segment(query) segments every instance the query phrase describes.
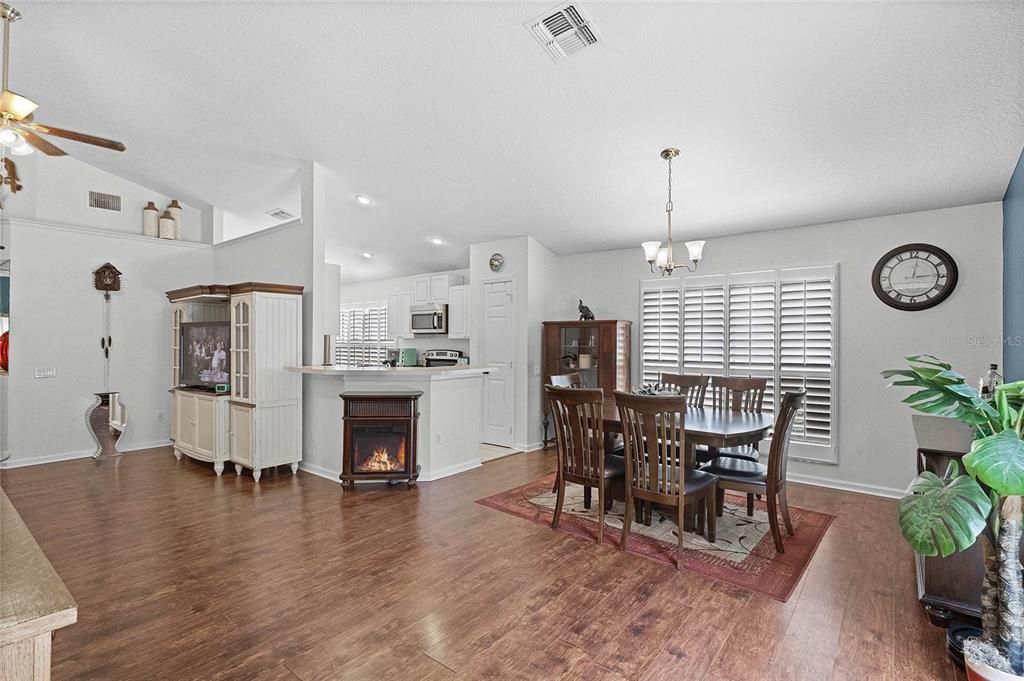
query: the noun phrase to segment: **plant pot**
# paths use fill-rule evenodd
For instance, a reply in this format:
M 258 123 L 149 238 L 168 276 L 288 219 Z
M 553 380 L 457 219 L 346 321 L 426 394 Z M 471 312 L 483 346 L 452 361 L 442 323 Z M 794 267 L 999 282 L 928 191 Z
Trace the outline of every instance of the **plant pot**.
M 965 657 L 967 675 L 968 681 L 1021 681 L 1024 677 L 997 670 L 981 662 Z

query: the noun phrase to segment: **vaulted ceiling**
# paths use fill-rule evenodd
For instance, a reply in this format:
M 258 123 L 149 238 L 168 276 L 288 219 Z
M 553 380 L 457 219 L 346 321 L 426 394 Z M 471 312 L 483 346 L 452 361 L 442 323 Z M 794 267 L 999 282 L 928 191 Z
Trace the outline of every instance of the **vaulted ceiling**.
M 551 3 L 359 3 L 25 2 L 17 5 L 25 17 L 14 29 L 11 87 L 41 103 L 37 120 L 124 140 L 129 150 L 123 155 L 66 145 L 79 159 L 186 200 L 271 224 L 262 213 L 278 207 L 298 212 L 297 171 L 303 159 L 317 160 L 329 170 L 328 260 L 340 263 L 348 281 L 464 266 L 469 243 L 529 233 L 559 254 L 626 247 L 664 236 L 665 167 L 657 153 L 668 145 L 683 150 L 675 166 L 676 234 L 684 239 L 1000 200 L 1024 141 L 1024 2 L 633 3 L 581 1 L 602 41 L 556 65 L 522 26 Z M 351 200 L 355 193 L 371 195 L 376 203 L 367 209 Z M 449 242 L 439 247 L 426 243 L 435 234 Z

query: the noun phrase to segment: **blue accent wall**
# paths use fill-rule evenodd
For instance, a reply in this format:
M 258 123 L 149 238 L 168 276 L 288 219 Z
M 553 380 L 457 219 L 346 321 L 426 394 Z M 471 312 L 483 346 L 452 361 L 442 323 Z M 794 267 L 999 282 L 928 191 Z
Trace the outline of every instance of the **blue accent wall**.
M 1003 374 L 1008 381 L 1024 379 L 1024 153 L 1023 151 L 1008 186 L 1003 203 L 1003 325 L 1005 342 L 1003 359 L 1004 365 Z

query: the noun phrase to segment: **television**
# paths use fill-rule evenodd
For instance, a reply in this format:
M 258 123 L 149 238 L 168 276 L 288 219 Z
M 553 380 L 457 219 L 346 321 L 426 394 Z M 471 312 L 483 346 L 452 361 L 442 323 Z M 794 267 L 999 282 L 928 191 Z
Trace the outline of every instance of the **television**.
M 181 324 L 180 353 L 180 383 L 187 386 L 214 389 L 218 385 L 225 385 L 230 383 L 230 322 L 187 322 Z

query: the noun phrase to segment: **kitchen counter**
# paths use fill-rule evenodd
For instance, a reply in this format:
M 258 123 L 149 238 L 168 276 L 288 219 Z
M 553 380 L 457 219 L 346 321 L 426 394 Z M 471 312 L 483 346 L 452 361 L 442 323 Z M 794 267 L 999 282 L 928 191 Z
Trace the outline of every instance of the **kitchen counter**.
M 484 376 L 491 372 L 491 368 L 469 365 L 435 367 L 392 367 L 310 366 L 290 367 L 290 371 L 304 374 L 304 401 L 309 406 L 305 409 L 303 469 L 337 481 L 341 473 L 343 442 L 343 429 L 341 393 L 355 391 L 371 393 L 382 393 L 404 390 L 422 392 L 419 404 L 420 416 L 417 427 L 417 462 L 421 467 L 419 482 L 427 482 L 479 467 Z
M 312 366 L 290 367 L 289 371 L 297 372 L 305 374 L 327 376 L 374 376 L 378 378 L 407 378 L 415 376 L 426 377 L 457 377 L 480 376 L 490 373 L 491 369 L 487 367 L 464 365 L 429 367 L 416 366 L 410 367 L 397 367 L 379 366 L 357 367 L 338 365 L 332 366 Z
M 6 495 L 0 489 L 0 673 L 7 672 L 3 679 L 19 680 L 50 679 L 51 632 L 77 622 L 77 605 Z

